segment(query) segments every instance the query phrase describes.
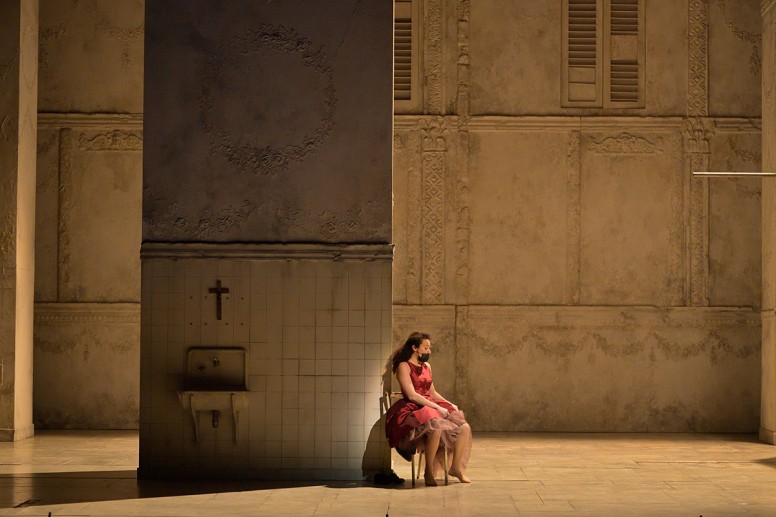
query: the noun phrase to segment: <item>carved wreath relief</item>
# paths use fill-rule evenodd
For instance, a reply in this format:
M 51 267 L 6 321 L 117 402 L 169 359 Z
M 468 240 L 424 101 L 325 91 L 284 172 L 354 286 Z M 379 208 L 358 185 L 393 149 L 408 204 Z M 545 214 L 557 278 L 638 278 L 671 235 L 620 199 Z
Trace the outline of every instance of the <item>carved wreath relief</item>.
M 242 172 L 263 175 L 273 175 L 285 169 L 293 162 L 300 162 L 321 147 L 334 126 L 334 116 L 338 100 L 334 84 L 334 72 L 323 47 L 316 47 L 310 40 L 299 35 L 295 30 L 280 26 L 266 25 L 241 37 L 236 37 L 211 58 L 207 65 L 200 100 L 203 129 L 212 135 L 211 152 L 222 155 Z M 295 73 L 282 75 L 292 78 L 285 84 L 274 85 L 279 89 L 292 87 L 300 76 L 308 77 L 308 83 L 296 109 L 302 116 L 295 118 L 293 127 L 308 125 L 315 115 L 320 116 L 317 124 L 300 137 L 285 142 L 273 140 L 273 133 L 282 133 L 284 124 L 270 106 L 261 106 L 259 101 L 272 95 L 256 95 L 254 84 L 241 73 L 229 74 L 231 68 L 239 69 L 238 60 L 248 57 L 261 56 L 269 60 L 278 58 L 278 52 L 285 56 L 284 65 Z M 229 113 L 226 99 L 218 95 L 217 91 L 225 88 L 248 103 L 247 113 Z M 246 127 L 260 126 L 261 131 L 245 135 L 244 128 L 235 127 L 234 118 L 246 120 Z

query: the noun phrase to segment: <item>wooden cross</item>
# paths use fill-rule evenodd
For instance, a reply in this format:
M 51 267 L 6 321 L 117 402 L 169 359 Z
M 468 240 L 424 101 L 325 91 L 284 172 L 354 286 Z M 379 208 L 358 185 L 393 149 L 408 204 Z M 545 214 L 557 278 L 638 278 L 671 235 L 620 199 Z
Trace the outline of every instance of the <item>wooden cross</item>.
M 217 280 L 215 288 L 209 288 L 209 293 L 216 294 L 217 299 L 216 310 L 217 320 L 222 320 L 222 302 L 221 295 L 224 294 L 229 293 L 229 289 L 221 286 L 221 281 Z

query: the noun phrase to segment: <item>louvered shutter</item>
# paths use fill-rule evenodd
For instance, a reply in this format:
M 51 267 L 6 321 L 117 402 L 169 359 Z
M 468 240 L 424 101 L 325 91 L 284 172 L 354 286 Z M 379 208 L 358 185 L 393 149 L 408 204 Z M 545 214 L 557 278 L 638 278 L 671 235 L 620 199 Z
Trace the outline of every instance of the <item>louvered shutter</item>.
M 563 51 L 564 61 L 562 69 L 563 75 L 563 106 L 602 107 L 601 60 L 601 45 L 602 17 L 601 0 L 564 0 L 564 30 Z
M 395 1 L 394 7 L 394 101 L 412 101 L 414 60 L 413 51 L 413 32 L 412 1 Z
M 609 40 L 606 46 L 605 72 L 606 96 L 606 107 L 615 108 L 644 107 L 644 62 L 643 17 L 643 0 L 610 0 L 607 21 L 607 33 Z

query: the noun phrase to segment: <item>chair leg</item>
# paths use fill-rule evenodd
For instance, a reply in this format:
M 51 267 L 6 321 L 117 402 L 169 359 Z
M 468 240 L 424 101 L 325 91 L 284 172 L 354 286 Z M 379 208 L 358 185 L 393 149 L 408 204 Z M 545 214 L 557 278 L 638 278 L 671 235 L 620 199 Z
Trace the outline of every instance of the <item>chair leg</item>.
M 422 469 L 423 471 L 423 465 L 424 453 L 425 452 L 421 451 L 417 454 L 418 456 L 418 464 L 417 477 L 419 480 L 421 473 Z
M 415 485 L 415 456 L 413 453 L 411 461 L 412 469 L 412 486 L 414 489 Z

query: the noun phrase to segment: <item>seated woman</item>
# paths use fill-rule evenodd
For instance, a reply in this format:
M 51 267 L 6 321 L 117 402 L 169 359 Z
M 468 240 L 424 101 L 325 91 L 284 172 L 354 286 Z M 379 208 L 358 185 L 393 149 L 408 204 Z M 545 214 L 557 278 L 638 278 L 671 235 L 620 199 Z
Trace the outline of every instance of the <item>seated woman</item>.
M 392 368 L 399 382 L 403 397 L 391 406 L 386 415 L 386 432 L 390 446 L 395 448 L 406 459 L 410 460 L 415 451 L 423 451 L 427 457 L 424 475 L 426 485 L 435 486 L 435 466 L 444 465 L 444 448 L 453 454 L 448 474 L 458 478 L 463 483 L 471 483 L 465 472 L 471 448 L 471 429 L 462 412 L 438 393 L 433 385 L 431 368 L 427 362 L 431 352 L 431 343 L 429 334 L 416 332 L 411 334 L 403 346 L 397 349 L 392 356 Z

